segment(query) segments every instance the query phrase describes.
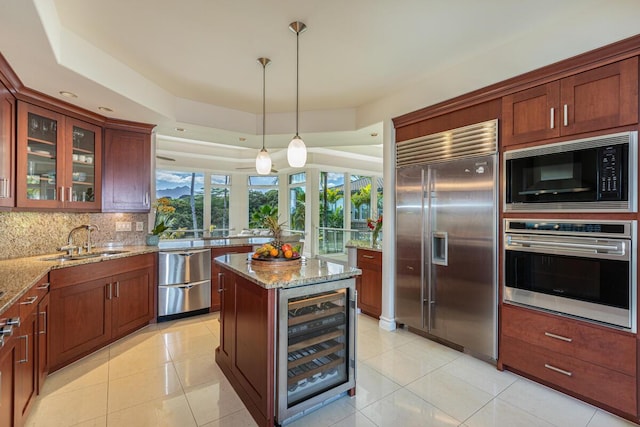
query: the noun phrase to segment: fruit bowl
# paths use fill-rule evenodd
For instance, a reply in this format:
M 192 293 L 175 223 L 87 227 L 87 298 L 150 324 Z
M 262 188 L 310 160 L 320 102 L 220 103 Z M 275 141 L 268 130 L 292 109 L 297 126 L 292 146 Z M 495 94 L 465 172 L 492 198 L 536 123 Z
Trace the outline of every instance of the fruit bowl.
M 299 253 L 300 248 L 299 246 L 293 247 L 289 244 L 282 244 L 280 245 L 274 242 L 267 243 L 258 248 L 252 255 L 252 261 L 272 263 L 298 261 L 301 257 Z

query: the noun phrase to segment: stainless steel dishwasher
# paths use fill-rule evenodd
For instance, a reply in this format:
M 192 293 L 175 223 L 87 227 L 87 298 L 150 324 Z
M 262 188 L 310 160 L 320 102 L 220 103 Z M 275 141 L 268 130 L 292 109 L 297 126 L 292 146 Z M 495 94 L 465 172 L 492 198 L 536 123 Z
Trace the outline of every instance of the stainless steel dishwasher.
M 211 304 L 211 249 L 194 249 L 192 250 L 160 251 L 158 263 L 159 267 L 158 276 L 159 289 L 158 294 L 158 320 L 160 321 L 189 316 L 208 312 Z

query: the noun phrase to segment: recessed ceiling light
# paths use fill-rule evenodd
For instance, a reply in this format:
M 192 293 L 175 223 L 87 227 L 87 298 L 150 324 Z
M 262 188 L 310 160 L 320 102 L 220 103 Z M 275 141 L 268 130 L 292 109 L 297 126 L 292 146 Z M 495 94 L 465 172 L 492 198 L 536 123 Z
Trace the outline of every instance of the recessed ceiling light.
M 185 130 L 185 129 L 180 127 L 176 127 L 175 130 L 179 132 L 184 132 Z
M 74 93 L 67 91 L 60 91 L 59 94 L 64 97 L 71 98 L 77 98 L 78 96 Z
M 102 106 L 98 107 L 99 110 L 105 112 L 113 112 L 114 110 L 108 107 L 105 107 Z

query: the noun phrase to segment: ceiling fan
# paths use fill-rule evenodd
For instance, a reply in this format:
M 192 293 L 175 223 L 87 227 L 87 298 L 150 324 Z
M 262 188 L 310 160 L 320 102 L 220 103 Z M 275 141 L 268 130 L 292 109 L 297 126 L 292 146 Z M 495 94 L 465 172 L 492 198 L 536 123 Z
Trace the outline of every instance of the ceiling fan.
M 251 170 L 256 171 L 256 170 L 255 166 L 251 167 L 241 167 L 235 169 L 237 170 Z M 278 173 L 278 170 L 275 169 L 275 165 L 272 165 L 270 172 L 271 173 Z
M 175 161 L 175 159 L 173 158 L 157 155 L 156 154 L 156 158 L 159 159 L 169 161 Z

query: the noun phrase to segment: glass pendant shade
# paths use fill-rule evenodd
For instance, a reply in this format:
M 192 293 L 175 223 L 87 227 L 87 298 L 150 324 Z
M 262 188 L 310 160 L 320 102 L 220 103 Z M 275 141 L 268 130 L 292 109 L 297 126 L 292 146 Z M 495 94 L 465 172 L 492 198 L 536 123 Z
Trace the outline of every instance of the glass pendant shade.
M 269 154 L 264 147 L 259 153 L 256 158 L 256 170 L 258 174 L 263 175 L 268 175 L 271 171 L 272 166 L 272 162 Z
M 287 155 L 288 162 L 291 167 L 304 167 L 306 163 L 307 157 L 307 151 L 304 142 L 299 135 L 295 135 L 291 141 L 288 146 Z

